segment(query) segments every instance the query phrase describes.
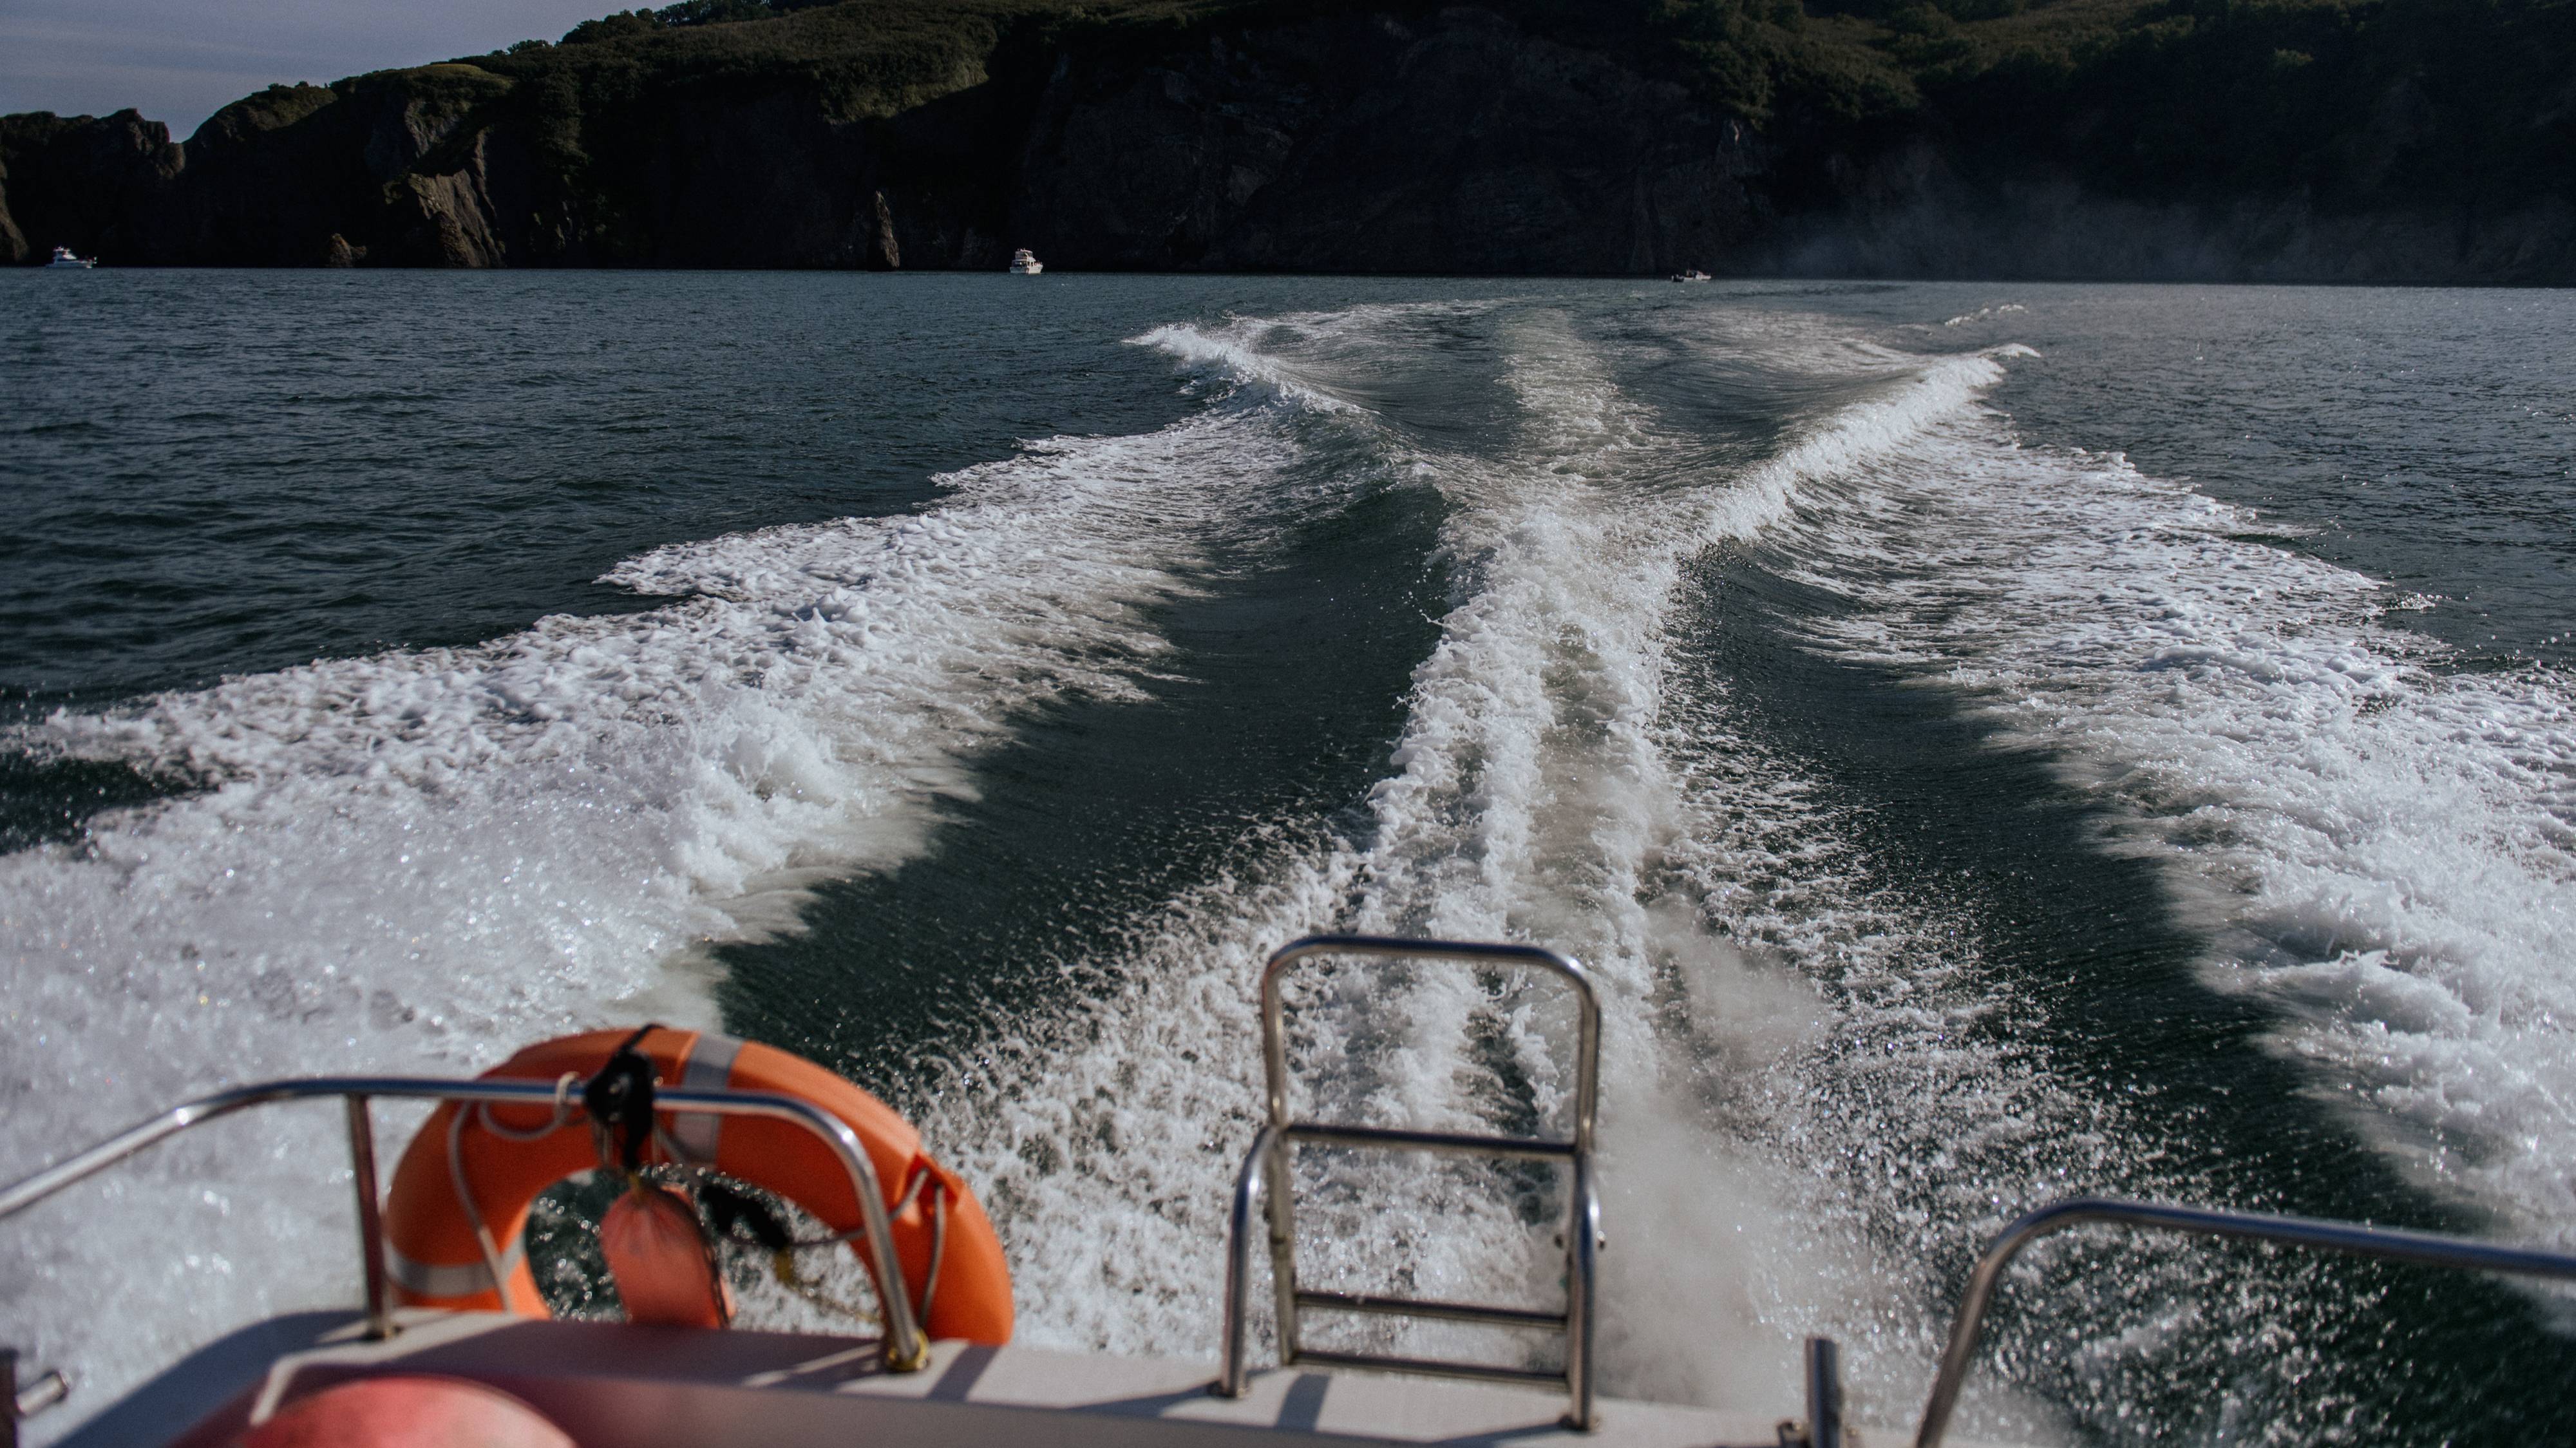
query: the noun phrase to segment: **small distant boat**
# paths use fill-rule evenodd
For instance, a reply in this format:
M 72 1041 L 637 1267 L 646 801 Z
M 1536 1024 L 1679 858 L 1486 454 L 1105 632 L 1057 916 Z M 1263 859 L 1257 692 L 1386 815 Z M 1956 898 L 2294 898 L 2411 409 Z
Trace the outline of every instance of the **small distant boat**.
M 90 269 L 96 267 L 96 258 L 79 258 L 67 247 L 58 246 L 53 249 L 51 259 L 46 269 Z
M 1008 270 L 1013 274 L 1034 275 L 1042 273 L 1044 269 L 1043 265 L 1030 250 L 1023 248 L 1015 251 Z
M 1686 269 L 1671 275 L 1670 280 L 1677 283 L 1700 283 L 1709 282 L 1714 279 L 1711 274 L 1695 269 Z

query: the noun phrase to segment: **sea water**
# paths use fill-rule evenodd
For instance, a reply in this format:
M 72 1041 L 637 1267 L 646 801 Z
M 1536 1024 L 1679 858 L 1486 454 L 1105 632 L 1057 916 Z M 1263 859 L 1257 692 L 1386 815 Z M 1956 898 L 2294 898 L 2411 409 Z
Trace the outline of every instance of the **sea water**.
M 643 1018 L 728 1028 L 829 1062 L 908 1112 L 989 1204 L 1014 1262 L 1024 1341 L 1207 1358 L 1216 1346 L 1225 1194 L 1259 1112 L 1251 985 L 1267 951 L 1313 929 L 1535 939 L 1583 958 L 1605 1001 L 1603 1367 L 1610 1392 L 1795 1414 L 1798 1339 L 1842 1341 L 1858 1420 L 1909 1427 L 1968 1262 L 2015 1212 L 2081 1190 L 2368 1219 L 2576 1250 L 2576 740 L 2567 603 L 2576 591 L 2576 298 L 2536 292 L 967 276 L 104 272 L 0 276 L 0 1094 L 0 1171 L 15 1176 L 191 1092 L 280 1073 L 475 1070 L 546 1034 Z M 2552 1441 L 2576 1435 L 2569 1298 L 2485 1279 L 2109 1233 L 2055 1240 L 2009 1279 L 1965 1418 L 1978 1434 L 2047 1443 Z M 316 1106 L 220 1123 L 0 1226 L 9 1340 L 83 1384 L 50 1436 L 196 1342 L 262 1314 L 350 1301 L 356 1272 L 334 1115 Z M 1452 1128 L 1563 1128 L 1571 1018 L 1543 981 L 1420 969 L 1326 972 L 1298 995 L 1300 1101 L 1343 1118 Z M 1377 1166 L 1318 1152 L 1301 1174 L 1308 1274 L 1347 1287 L 1549 1303 L 1562 1185 L 1543 1172 Z M 1454 1328 L 1382 1326 L 1345 1342 L 1546 1359 L 1546 1349 Z

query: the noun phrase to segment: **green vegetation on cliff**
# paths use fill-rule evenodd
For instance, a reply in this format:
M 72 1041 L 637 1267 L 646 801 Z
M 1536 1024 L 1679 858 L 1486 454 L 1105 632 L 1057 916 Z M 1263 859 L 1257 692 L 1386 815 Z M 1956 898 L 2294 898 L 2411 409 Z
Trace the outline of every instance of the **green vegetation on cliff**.
M 1650 271 L 1679 263 L 1922 273 L 2576 280 L 2576 0 L 1475 0 L 684 0 L 583 22 L 559 40 L 319 86 L 272 87 L 218 112 L 182 150 L 143 118 L 0 117 L 0 257 L 40 254 L 29 229 L 125 260 L 230 264 L 980 266 L 1005 232 L 1063 249 L 1073 265 L 1416 269 L 1462 265 L 1448 237 L 1502 235 L 1480 269 Z
M 1649 0 L 1667 63 L 1715 102 L 1767 124 L 1783 123 L 1813 131 L 1906 125 L 2005 161 L 2053 163 L 2102 193 L 2165 200 L 2293 194 L 2328 208 L 2379 204 L 2394 196 L 2425 207 L 2517 193 L 2567 194 L 2576 179 L 2576 2 L 2543 0 L 1810 0 Z
M 2559 195 L 2576 183 L 2576 0 L 1806 0 L 1483 0 L 1535 34 L 1616 54 L 1764 130 L 1843 148 L 1872 136 L 1924 130 L 1952 143 L 2050 161 L 2109 194 L 2169 199 L 2297 192 L 2322 205 L 2370 205 L 2384 191 L 2448 203 L 2520 190 Z M 887 116 L 983 80 L 997 57 L 1073 44 L 1159 46 L 1192 32 L 1278 24 L 1340 12 L 1403 12 L 1406 6 L 1355 0 L 686 0 L 582 23 L 559 43 L 529 42 L 472 64 L 542 89 L 556 108 L 614 109 L 674 84 L 807 83 L 844 117 Z

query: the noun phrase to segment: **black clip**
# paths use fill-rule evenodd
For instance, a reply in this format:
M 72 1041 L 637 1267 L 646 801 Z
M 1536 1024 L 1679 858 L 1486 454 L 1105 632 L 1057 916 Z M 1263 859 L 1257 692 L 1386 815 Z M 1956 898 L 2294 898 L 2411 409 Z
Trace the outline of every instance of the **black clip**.
M 631 1175 L 641 1169 L 645 1149 L 653 1130 L 657 1073 L 651 1061 L 635 1048 L 658 1024 L 642 1026 L 617 1049 L 584 1086 L 583 1103 L 592 1121 L 604 1166 L 618 1166 Z M 610 1160 L 613 1140 L 615 1160 Z

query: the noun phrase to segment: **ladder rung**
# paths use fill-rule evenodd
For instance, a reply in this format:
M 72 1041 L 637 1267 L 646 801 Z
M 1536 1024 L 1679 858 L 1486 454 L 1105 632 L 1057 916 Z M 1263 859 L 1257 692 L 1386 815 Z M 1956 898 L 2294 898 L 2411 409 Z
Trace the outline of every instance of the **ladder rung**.
M 1486 1325 L 1564 1331 L 1569 1323 L 1565 1313 L 1363 1294 L 1300 1290 L 1294 1295 L 1297 1307 L 1382 1315 L 1439 1319 Z
M 1570 1160 L 1576 1153 L 1575 1143 L 1540 1139 L 1298 1122 L 1288 1126 L 1284 1134 L 1292 1141 L 1323 1145 L 1375 1147 L 1546 1160 Z
M 1305 1364 L 1455 1377 L 1511 1383 L 1563 1386 L 1568 1382 L 1565 1371 L 1540 1370 L 1301 1348 L 1287 1365 Z

